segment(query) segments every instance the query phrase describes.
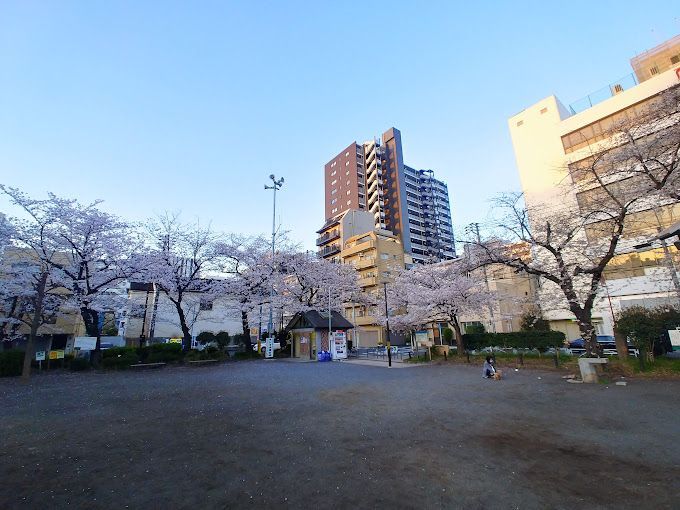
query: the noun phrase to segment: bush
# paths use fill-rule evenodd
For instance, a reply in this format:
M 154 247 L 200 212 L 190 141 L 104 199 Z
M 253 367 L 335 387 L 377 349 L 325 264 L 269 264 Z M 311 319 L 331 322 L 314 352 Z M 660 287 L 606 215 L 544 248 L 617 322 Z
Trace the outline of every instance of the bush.
M 196 338 L 197 342 L 202 345 L 206 345 L 208 344 L 216 341 L 216 337 L 213 333 L 208 331 L 204 331 L 199 334 Z
M 486 332 L 486 330 L 483 324 L 479 322 L 477 322 L 466 325 L 465 330 L 466 333 L 471 334 L 481 334 Z
M 542 316 L 540 310 L 534 309 L 523 314 L 521 318 L 520 329 L 523 331 L 550 331 L 549 321 L 545 320 Z
M 20 376 L 22 372 L 24 356 L 24 351 L 16 350 L 10 350 L 6 351 L 0 352 L 0 377 L 13 376 Z
M 70 364 L 70 369 L 73 371 L 82 371 L 90 369 L 90 363 L 88 359 L 80 357 L 77 357 L 72 360 Z
M 175 343 L 169 343 L 165 344 L 154 344 L 136 349 L 141 361 L 145 363 L 157 363 L 162 362 L 169 363 L 182 361 L 184 355 L 181 344 Z
M 234 355 L 234 359 L 237 360 L 259 359 L 260 359 L 260 355 L 251 349 L 250 351 L 240 352 L 236 352 Z
M 545 350 L 551 347 L 561 347 L 564 345 L 565 337 L 564 333 L 555 331 L 529 331 L 527 332 L 497 333 L 487 333 L 467 334 L 463 335 L 463 341 L 466 349 L 471 350 L 476 350 L 487 347 L 511 348 L 524 349 L 537 349 L 541 351 Z
M 139 360 L 139 356 L 134 348 L 116 347 L 103 351 L 103 355 L 102 364 L 104 368 L 110 368 L 123 369 L 128 367 L 133 364 L 137 363 Z
M 451 345 L 453 342 L 454 337 L 454 333 L 452 329 L 450 328 L 444 328 L 442 331 L 443 336 L 445 343 Z

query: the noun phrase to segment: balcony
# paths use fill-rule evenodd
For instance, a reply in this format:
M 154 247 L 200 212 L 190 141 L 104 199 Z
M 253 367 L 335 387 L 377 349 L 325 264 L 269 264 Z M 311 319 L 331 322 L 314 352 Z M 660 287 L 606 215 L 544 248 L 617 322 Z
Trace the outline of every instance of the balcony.
M 370 276 L 372 277 L 359 278 L 358 283 L 359 287 L 366 287 L 378 285 L 378 277 L 374 276 Z
M 337 244 L 334 244 L 323 247 L 317 252 L 318 256 L 324 258 L 336 254 L 340 252 L 340 246 Z
M 323 245 L 333 240 L 340 238 L 340 234 L 339 230 L 334 230 L 330 232 L 327 232 L 318 237 L 316 241 L 316 245 L 319 246 Z
M 361 258 L 363 259 L 359 259 L 354 265 L 354 268 L 358 270 L 376 266 L 376 260 L 373 258 Z

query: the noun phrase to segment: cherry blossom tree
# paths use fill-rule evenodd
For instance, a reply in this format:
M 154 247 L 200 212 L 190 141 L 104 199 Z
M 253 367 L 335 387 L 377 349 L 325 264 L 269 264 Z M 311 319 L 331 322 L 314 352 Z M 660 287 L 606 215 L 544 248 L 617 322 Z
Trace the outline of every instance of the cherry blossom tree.
M 596 353 L 597 339 L 592 317 L 607 266 L 617 254 L 631 251 L 636 242 L 645 241 L 653 234 L 641 238 L 637 231 L 652 232 L 661 228 L 661 218 L 680 198 L 680 88 L 676 87 L 656 97 L 649 103 L 619 114 L 594 144 L 588 146 L 586 155 L 561 170 L 565 178 L 558 188 L 561 199 L 555 203 L 533 203 L 527 207 L 521 194 L 509 194 L 499 197 L 494 203 L 493 219 L 484 240 L 470 239 L 485 255 L 484 264 L 500 263 L 538 277 L 542 280 L 541 301 L 545 308 L 561 308 L 569 310 L 576 319 L 588 354 Z M 520 243 L 529 247 L 529 255 L 512 249 Z M 668 274 L 678 288 L 676 271 L 669 266 Z M 653 218 L 650 224 L 645 220 L 647 216 Z
M 483 279 L 477 273 L 471 272 L 464 260 L 454 260 L 434 264 L 420 265 L 399 274 L 393 284 L 389 286 L 388 299 L 390 309 L 396 311 L 389 319 L 391 328 L 406 330 L 434 321 L 447 321 L 453 328 L 458 354 L 463 356 L 464 350 L 460 320 L 461 315 L 478 313 L 489 308 L 494 302 L 494 295 L 487 291 Z
M 48 201 L 32 200 L 17 190 L 0 185 L 0 191 L 9 197 L 26 215 L 22 218 L 14 217 L 3 221 L 3 240 L 4 246 L 0 263 L 2 274 L 0 278 L 0 296 L 3 300 L 3 334 L 16 332 L 18 327 L 22 323 L 26 324 L 30 331 L 25 350 L 22 377 L 27 380 L 30 376 L 34 348 L 39 328 L 53 318 L 58 312 L 64 295 L 54 291 L 62 287 L 61 279 L 54 266 L 54 262 L 59 255 L 59 245 L 55 241 L 54 235 L 59 219 L 54 213 Z
M 166 297 L 175 311 L 183 337 L 183 346 L 185 350 L 191 347 L 192 327 L 208 304 L 226 293 L 226 285 L 222 273 L 224 258 L 224 238 L 209 226 L 203 226 L 198 223 L 183 223 L 178 214 L 167 213 L 148 222 L 147 229 L 149 249 L 143 256 L 138 258 L 137 271 L 146 282 L 153 283 L 161 294 Z
M 292 314 L 313 309 L 324 310 L 328 308 L 330 295 L 330 306 L 332 310 L 342 311 L 342 305 L 353 301 L 360 293 L 357 280 L 357 273 L 351 266 L 333 263 L 308 252 L 280 253 L 279 262 L 281 266 L 279 288 L 278 293 L 283 299 L 283 305 L 288 313 Z

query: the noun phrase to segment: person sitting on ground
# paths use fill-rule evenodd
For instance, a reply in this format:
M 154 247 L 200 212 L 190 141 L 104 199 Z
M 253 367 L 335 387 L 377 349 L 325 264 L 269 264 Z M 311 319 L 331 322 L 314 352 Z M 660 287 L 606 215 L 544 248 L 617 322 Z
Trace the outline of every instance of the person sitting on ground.
M 496 380 L 500 380 L 501 376 L 501 372 L 496 369 L 492 356 L 487 356 L 483 366 L 483 378 L 492 378 Z

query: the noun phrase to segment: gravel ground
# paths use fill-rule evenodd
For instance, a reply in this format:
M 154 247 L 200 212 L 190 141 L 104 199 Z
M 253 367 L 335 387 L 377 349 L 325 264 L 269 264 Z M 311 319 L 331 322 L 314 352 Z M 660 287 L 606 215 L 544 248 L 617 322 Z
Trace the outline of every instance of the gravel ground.
M 308 508 L 609 508 L 680 508 L 680 382 L 630 381 L 628 387 L 568 384 L 554 373 L 534 371 L 513 372 L 502 382 L 481 379 L 479 366 L 419 366 L 398 370 L 344 363 L 303 363 L 263 360 L 197 368 L 174 367 L 146 372 L 58 373 L 36 377 L 26 386 L 15 379 L 0 379 L 0 508 L 246 508 L 273 507 Z

